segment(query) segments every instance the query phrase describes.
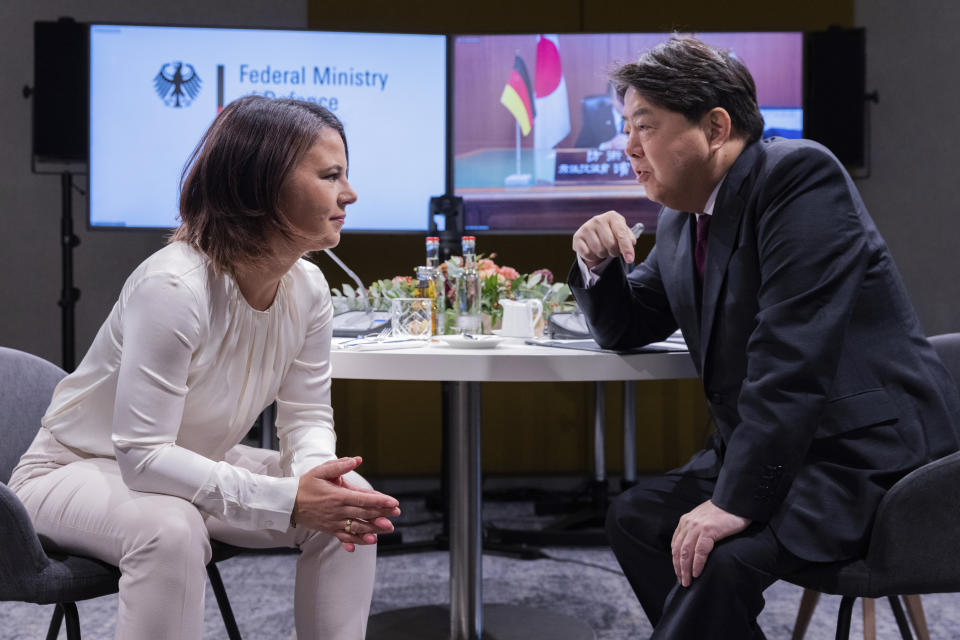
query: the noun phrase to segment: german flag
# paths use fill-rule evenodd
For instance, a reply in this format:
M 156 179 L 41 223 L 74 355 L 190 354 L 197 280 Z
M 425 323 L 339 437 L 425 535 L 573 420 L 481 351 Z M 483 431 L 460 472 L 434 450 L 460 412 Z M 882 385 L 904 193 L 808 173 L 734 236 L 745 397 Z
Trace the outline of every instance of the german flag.
M 515 117 L 523 135 L 529 135 L 535 114 L 534 107 L 534 94 L 527 68 L 523 60 L 517 54 L 510 77 L 503 91 L 500 101 Z

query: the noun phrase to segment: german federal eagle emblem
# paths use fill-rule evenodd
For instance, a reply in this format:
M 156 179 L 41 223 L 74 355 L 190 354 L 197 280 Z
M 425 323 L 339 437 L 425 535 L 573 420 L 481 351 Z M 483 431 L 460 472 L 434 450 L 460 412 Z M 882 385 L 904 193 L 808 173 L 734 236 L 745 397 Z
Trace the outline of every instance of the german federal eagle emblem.
M 178 61 L 163 64 L 154 79 L 154 89 L 166 105 L 177 108 L 189 106 L 199 93 L 201 86 L 201 80 L 192 65 Z

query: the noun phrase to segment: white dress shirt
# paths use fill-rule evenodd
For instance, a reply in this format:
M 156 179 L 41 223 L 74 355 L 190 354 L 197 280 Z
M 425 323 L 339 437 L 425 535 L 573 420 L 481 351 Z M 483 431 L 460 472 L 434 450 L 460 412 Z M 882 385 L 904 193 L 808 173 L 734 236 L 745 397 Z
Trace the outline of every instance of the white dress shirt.
M 287 529 L 300 474 L 336 456 L 330 393 L 330 349 L 332 306 L 328 286 L 317 266 L 300 259 L 281 280 L 273 305 L 263 312 L 250 308 L 230 274 L 215 275 L 207 257 L 183 242 L 174 242 L 149 257 L 128 278 L 117 301 L 79 367 L 58 385 L 42 424 L 63 444 L 83 455 L 116 459 L 125 482 L 133 490 L 179 496 L 192 502 L 202 511 L 244 529 Z M 273 478 L 224 463 L 224 454 L 241 440 L 263 408 L 277 400 L 277 426 L 285 478 Z

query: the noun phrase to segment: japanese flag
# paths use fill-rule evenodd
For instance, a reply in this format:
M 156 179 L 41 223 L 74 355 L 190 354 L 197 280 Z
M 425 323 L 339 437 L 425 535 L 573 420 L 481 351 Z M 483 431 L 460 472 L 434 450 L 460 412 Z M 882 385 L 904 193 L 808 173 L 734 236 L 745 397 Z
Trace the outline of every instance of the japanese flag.
M 535 106 L 534 133 L 534 147 L 538 149 L 549 149 L 554 147 L 570 133 L 570 117 L 566 84 L 564 79 L 558 45 L 558 36 L 554 34 L 545 35 L 541 34 L 537 42 L 535 72 Z

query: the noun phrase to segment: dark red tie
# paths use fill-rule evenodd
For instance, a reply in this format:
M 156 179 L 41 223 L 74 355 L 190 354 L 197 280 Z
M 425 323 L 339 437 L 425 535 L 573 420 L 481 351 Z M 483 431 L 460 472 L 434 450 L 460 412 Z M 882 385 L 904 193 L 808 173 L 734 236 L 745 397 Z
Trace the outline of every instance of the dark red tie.
M 712 215 L 701 214 L 697 221 L 697 233 L 695 251 L 695 263 L 700 282 L 703 282 L 707 252 L 707 242 L 710 222 Z

